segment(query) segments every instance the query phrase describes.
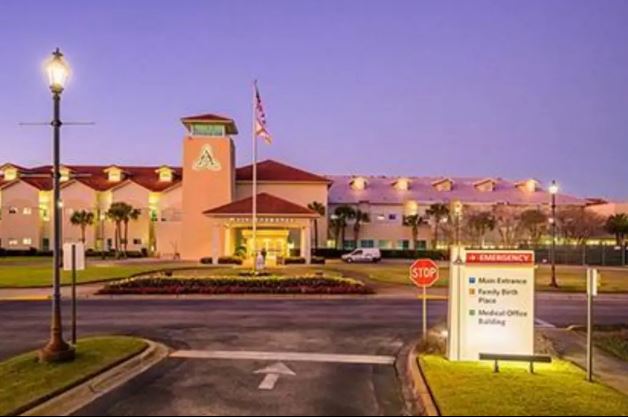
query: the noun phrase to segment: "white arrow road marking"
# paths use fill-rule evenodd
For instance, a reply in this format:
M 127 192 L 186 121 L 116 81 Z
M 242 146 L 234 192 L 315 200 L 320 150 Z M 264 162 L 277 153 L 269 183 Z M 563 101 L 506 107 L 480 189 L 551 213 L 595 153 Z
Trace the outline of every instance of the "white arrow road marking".
M 296 376 L 295 372 L 288 367 L 284 364 L 280 362 L 275 364 L 265 368 L 255 371 L 254 374 L 264 374 L 265 376 L 258 388 L 260 390 L 265 390 L 269 391 L 274 389 L 281 375 L 288 376 Z
M 328 354 L 306 353 L 268 352 L 242 351 L 213 351 L 191 350 L 180 350 L 169 355 L 174 358 L 203 359 L 240 360 L 284 361 L 289 362 L 339 363 L 346 364 L 380 365 L 389 366 L 395 364 L 395 357 L 389 356 L 361 355 Z

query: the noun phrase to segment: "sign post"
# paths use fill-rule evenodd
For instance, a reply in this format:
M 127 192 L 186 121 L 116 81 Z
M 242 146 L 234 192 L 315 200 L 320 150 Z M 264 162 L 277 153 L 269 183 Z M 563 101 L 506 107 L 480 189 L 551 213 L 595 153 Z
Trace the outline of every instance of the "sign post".
M 410 268 L 410 279 L 416 286 L 422 289 L 422 336 L 425 341 L 427 338 L 427 328 L 428 324 L 427 317 L 428 312 L 427 307 L 427 288 L 435 284 L 439 278 L 439 269 L 437 264 L 431 259 L 419 259 L 412 264 Z
M 64 266 L 64 271 L 71 271 L 72 275 L 72 293 L 71 297 L 72 301 L 72 344 L 77 345 L 77 293 L 76 289 L 77 279 L 77 271 L 81 271 L 85 269 L 85 251 L 83 243 L 66 243 L 63 248 L 64 260 L 63 264 Z
M 598 294 L 598 289 L 599 273 L 597 269 L 589 268 L 587 270 L 587 378 L 588 382 L 593 382 L 593 306 L 593 300 Z

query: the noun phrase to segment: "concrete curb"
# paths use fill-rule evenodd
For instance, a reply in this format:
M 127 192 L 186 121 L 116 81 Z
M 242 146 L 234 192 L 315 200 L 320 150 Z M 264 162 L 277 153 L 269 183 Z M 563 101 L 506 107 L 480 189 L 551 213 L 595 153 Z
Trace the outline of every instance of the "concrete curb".
M 418 402 L 423 415 L 433 417 L 441 415 L 440 411 L 425 379 L 424 375 L 417 359 L 419 353 L 417 344 L 407 352 L 406 367 L 406 377 L 410 382 L 415 402 Z
M 23 416 L 44 416 L 48 415 L 65 416 L 73 414 L 92 402 L 108 393 L 148 370 L 164 359 L 169 355 L 169 349 L 164 345 L 147 340 L 145 340 L 148 346 L 143 352 L 77 386 L 21 414 Z

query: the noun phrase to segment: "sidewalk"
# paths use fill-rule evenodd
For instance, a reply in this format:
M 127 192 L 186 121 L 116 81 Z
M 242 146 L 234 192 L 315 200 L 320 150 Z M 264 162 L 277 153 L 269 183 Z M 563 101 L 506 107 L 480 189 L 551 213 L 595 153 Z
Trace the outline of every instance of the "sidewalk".
M 623 361 L 595 347 L 594 352 L 594 375 L 597 380 L 606 384 L 627 395 L 628 395 L 628 362 Z M 553 342 L 558 354 L 582 368 L 586 370 L 586 338 L 582 335 L 575 332 L 563 329 L 543 329 L 541 332 Z

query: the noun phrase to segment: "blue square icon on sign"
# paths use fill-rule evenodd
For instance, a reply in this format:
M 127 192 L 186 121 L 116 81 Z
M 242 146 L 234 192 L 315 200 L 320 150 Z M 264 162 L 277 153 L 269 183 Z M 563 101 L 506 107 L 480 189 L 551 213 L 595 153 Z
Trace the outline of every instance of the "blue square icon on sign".
M 469 284 L 476 284 L 476 280 L 477 281 L 475 277 L 470 277 L 469 280 Z

